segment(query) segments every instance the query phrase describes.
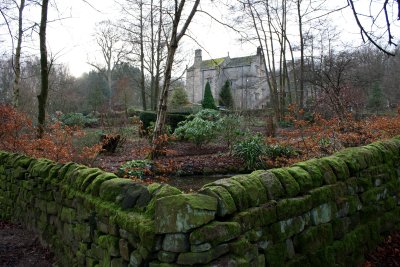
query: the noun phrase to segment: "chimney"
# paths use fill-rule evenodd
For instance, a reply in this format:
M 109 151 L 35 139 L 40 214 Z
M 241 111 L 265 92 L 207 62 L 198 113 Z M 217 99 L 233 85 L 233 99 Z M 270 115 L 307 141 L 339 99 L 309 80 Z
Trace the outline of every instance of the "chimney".
M 195 54 L 194 65 L 195 67 L 199 67 L 201 66 L 202 58 L 202 51 L 201 49 L 197 49 L 196 51 L 195 49 Z
M 257 47 L 257 55 L 261 55 L 262 51 L 261 52 L 261 47 Z

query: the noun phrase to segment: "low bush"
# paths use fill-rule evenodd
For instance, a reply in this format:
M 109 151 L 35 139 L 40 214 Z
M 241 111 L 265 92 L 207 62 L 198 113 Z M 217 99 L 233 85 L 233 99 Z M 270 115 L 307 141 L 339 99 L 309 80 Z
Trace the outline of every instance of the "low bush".
M 152 163 L 153 165 L 152 161 L 146 160 L 133 160 L 123 163 L 118 169 L 117 175 L 121 177 L 132 177 L 136 178 L 143 179 L 146 175 L 151 173 Z
M 177 128 L 174 133 L 176 137 L 181 139 L 188 140 L 194 143 L 198 146 L 200 146 L 209 142 L 217 136 L 218 124 L 213 121 L 205 120 L 199 117 L 195 117 L 195 118 L 191 120 L 186 122 L 182 125 Z
M 98 124 L 98 119 L 90 115 L 85 116 L 81 113 L 66 113 L 68 114 L 64 114 L 60 115 L 59 119 L 63 124 L 64 125 L 69 126 L 90 127 L 94 126 Z
M 266 147 L 265 154 L 269 157 L 273 159 L 275 159 L 279 157 L 284 157 L 289 158 L 298 155 L 298 153 L 293 147 L 285 145 L 276 144 L 274 145 L 266 145 Z
M 263 166 L 262 156 L 266 154 L 266 146 L 260 133 L 255 135 L 250 135 L 245 139 L 234 144 L 233 149 L 233 154 L 243 160 L 247 169 L 254 170 L 259 167 Z

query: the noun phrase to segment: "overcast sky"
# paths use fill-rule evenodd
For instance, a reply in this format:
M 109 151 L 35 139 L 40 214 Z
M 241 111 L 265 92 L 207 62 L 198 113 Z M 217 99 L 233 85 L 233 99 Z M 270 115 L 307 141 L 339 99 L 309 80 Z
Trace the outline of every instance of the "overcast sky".
M 57 1 L 57 9 L 53 6 L 49 12 L 49 20 L 62 19 L 48 24 L 48 47 L 53 54 L 57 54 L 57 62 L 61 62 L 67 64 L 71 73 L 75 76 L 79 76 L 84 72 L 89 72 L 92 68 L 86 62 L 95 58 L 97 49 L 93 35 L 95 31 L 96 23 L 106 19 L 115 20 L 118 18 L 120 8 L 114 1 L 108 0 L 88 0 L 95 8 L 81 0 L 70 0 L 66 1 Z M 193 60 L 194 50 L 200 48 L 200 46 L 204 48 L 203 55 L 204 59 L 228 56 L 228 51 L 231 57 L 243 56 L 256 53 L 256 45 L 247 43 L 242 43 L 238 41 L 239 37 L 237 33 L 223 26 L 212 20 L 203 14 L 198 13 L 189 29 L 189 34 L 197 40 L 197 43 L 189 38 L 184 39 L 182 45 L 185 51 L 188 55 L 186 64 L 191 64 Z M 343 41 L 355 45 L 361 44 L 361 38 L 349 8 L 331 15 L 334 18 L 333 23 L 337 25 Z M 207 0 L 203 0 L 201 8 L 205 9 L 214 15 L 219 18 L 226 16 L 226 11 L 223 6 L 206 6 Z M 335 1 L 328 1 L 329 4 L 337 6 L 346 6 L 347 0 L 337 0 Z M 30 17 L 38 17 L 41 15 L 34 12 L 28 11 Z

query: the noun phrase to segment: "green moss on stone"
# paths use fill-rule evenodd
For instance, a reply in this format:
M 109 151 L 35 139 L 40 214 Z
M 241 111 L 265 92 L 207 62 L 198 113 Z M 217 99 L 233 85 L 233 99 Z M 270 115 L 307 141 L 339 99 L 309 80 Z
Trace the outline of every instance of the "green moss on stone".
M 275 222 L 277 217 L 276 212 L 276 201 L 271 201 L 258 207 L 251 208 L 245 211 L 235 214 L 232 220 L 239 223 L 242 229 L 242 232 L 244 232 L 254 228 L 259 227 L 265 226 L 273 222 Z
M 88 193 L 92 194 L 94 196 L 99 196 L 99 193 L 101 185 L 105 181 L 113 179 L 118 178 L 115 174 L 109 173 L 104 172 L 96 177 L 92 182 L 86 189 L 85 192 Z
M 112 202 L 117 201 L 118 196 L 120 201 L 122 200 L 122 195 L 125 194 L 128 188 L 131 187 L 142 186 L 137 184 L 132 180 L 124 178 L 113 178 L 115 179 L 110 179 L 105 181 L 101 184 L 99 194 L 100 198 L 106 201 L 110 201 Z
M 335 196 L 334 198 L 333 188 L 332 185 L 327 185 L 308 191 L 311 196 L 312 205 L 315 206 L 317 206 L 330 201 L 334 200 Z
M 266 252 L 265 257 L 265 261 L 267 265 L 268 266 L 281 267 L 285 266 L 285 262 L 287 257 L 287 251 L 286 244 L 284 243 L 279 243 L 272 245 Z
M 382 199 L 386 198 L 387 190 L 384 186 L 380 186 L 382 187 L 378 187 L 370 189 L 367 191 L 361 194 L 361 199 L 362 203 L 366 205 L 370 205 L 375 203 Z
M 302 254 L 304 253 L 315 252 L 324 246 L 330 244 L 333 240 L 333 233 L 331 224 L 321 224 L 321 225 L 310 227 L 305 230 L 294 238 L 294 243 L 296 251 Z
M 312 209 L 311 212 L 311 221 L 313 225 L 317 225 L 331 221 L 336 216 L 337 208 L 335 203 L 333 202 L 328 202 L 330 203 L 325 203 L 319 206 Z
M 146 208 L 146 214 L 149 216 L 154 217 L 154 215 L 155 205 L 158 199 L 169 196 L 183 194 L 181 193 L 183 192 L 176 188 L 169 185 L 166 185 L 158 186 L 157 185 L 150 188 L 149 191 L 151 190 L 152 197 L 149 203 Z
M 102 248 L 109 252 L 111 256 L 119 256 L 119 238 L 109 235 L 101 235 L 97 240 L 98 245 Z
M 292 197 L 297 196 L 300 192 L 300 187 L 299 185 L 293 177 L 286 169 L 282 168 L 278 169 L 274 169 L 270 170 L 279 180 L 283 187 L 284 187 L 286 194 L 287 197 Z
M 368 165 L 364 156 L 369 155 L 368 152 L 360 150 L 359 148 L 348 148 L 334 154 L 336 156 L 344 160 L 346 163 L 350 171 L 351 176 L 363 169 L 365 169 Z
M 306 215 L 302 215 L 304 216 L 299 216 L 282 221 L 280 221 L 271 225 L 271 234 L 273 235 L 273 239 L 276 241 L 281 241 L 291 237 L 301 232 L 305 229 L 305 227 L 307 224 L 307 220 Z
M 279 180 L 272 172 L 268 171 L 257 171 L 252 173 L 257 173 L 257 176 L 260 181 L 266 190 L 268 197 L 268 199 L 273 200 L 279 199 L 281 197 L 285 194 L 285 191 L 280 181 Z
M 310 210 L 311 210 L 312 206 L 312 199 L 310 195 L 307 195 L 299 197 L 283 199 L 277 202 L 277 218 L 280 220 L 286 219 L 300 215 L 305 213 Z
M 229 178 L 224 178 L 226 179 L 221 179 L 208 184 L 203 187 L 214 186 L 221 186 L 223 187 L 229 192 L 233 199 L 237 210 L 240 211 L 244 210 L 250 207 L 250 195 L 249 197 L 250 192 L 249 192 L 238 182 Z
M 257 173 L 252 173 L 248 175 L 240 175 L 232 177 L 230 178 L 235 181 L 236 181 L 242 185 L 245 189 L 247 192 L 251 192 L 252 193 L 248 194 L 249 198 L 249 205 L 250 207 L 254 207 L 258 206 L 263 203 L 267 202 L 268 198 L 267 197 L 267 193 L 265 189 L 259 179 Z
M 208 242 L 212 244 L 212 245 L 216 245 L 233 239 L 239 236 L 241 232 L 241 228 L 239 223 L 233 222 L 221 222 L 215 221 L 194 230 L 190 235 L 189 239 L 191 244 L 197 245 Z
M 209 186 L 207 187 L 203 187 L 199 192 L 200 194 L 204 194 L 209 196 L 214 197 L 218 200 L 217 215 L 221 217 L 223 217 L 227 215 L 232 214 L 237 210 L 236 207 L 234 200 L 230 194 L 224 187 L 220 186 Z
M 177 263 L 183 265 L 191 265 L 202 264 L 206 264 L 219 257 L 229 252 L 229 247 L 227 244 L 223 244 L 204 252 L 197 252 L 199 253 L 192 252 L 180 253 L 177 260 Z
M 345 161 L 338 157 L 334 156 L 330 156 L 320 159 L 320 160 L 329 164 L 329 165 L 332 169 L 334 171 L 335 175 L 339 181 L 343 181 L 347 180 L 350 176 L 350 172 L 346 163 L 345 162 Z
M 288 168 L 286 168 L 288 171 L 293 177 L 299 185 L 300 189 L 301 192 L 304 193 L 308 192 L 310 189 L 314 188 L 314 182 L 311 176 L 307 171 L 300 167 L 296 166 Z
M 229 242 L 229 250 L 235 255 L 241 256 L 245 255 L 251 245 L 251 244 L 247 238 L 246 240 L 246 238 L 242 236 L 235 241 Z
M 155 223 L 157 233 L 167 233 L 186 232 L 194 228 L 196 228 L 209 222 L 215 218 L 217 207 L 217 199 L 209 196 L 198 194 L 183 194 L 179 195 L 169 196 L 157 200 L 155 207 Z

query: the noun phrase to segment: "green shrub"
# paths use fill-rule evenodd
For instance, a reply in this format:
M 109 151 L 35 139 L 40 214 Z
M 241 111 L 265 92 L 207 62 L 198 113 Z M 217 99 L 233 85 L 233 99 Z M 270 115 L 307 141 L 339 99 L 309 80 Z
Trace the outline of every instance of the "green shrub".
M 270 157 L 271 158 L 275 159 L 279 157 L 283 157 L 290 158 L 290 157 L 298 155 L 298 153 L 293 147 L 289 146 L 285 146 L 277 144 L 278 145 L 266 145 L 266 155 Z
M 142 121 L 143 125 L 143 126 L 146 130 L 149 127 L 151 122 L 156 122 L 157 116 L 158 115 L 154 112 L 148 111 L 142 111 L 139 116 L 139 119 Z
M 232 109 L 234 106 L 234 102 L 231 91 L 230 85 L 230 81 L 228 80 L 226 80 L 224 85 L 221 89 L 219 96 L 219 105 L 222 106 L 227 107 L 225 108 Z
M 166 122 L 166 124 L 170 126 L 173 130 L 177 127 L 179 123 L 186 120 L 189 113 L 167 113 Z M 145 111 L 144 111 L 140 113 L 139 118 L 142 121 L 144 129 L 148 129 L 150 126 L 154 127 L 154 123 L 156 122 L 157 116 L 155 112 Z
M 117 175 L 121 177 L 127 177 L 125 176 L 132 177 L 136 177 L 142 179 L 144 178 L 145 174 L 149 172 L 152 167 L 152 162 L 148 160 L 133 160 L 123 163 L 118 169 Z
M 198 114 L 188 116 L 186 120 L 178 124 L 178 128 L 175 129 L 175 134 L 178 138 L 191 141 L 197 145 L 200 146 L 209 142 L 217 137 L 218 132 L 220 128 L 220 114 L 217 110 L 204 109 L 197 113 Z
M 181 113 L 175 112 L 177 113 L 167 113 L 167 118 L 166 118 L 168 126 L 169 125 L 170 125 L 172 130 L 173 130 L 179 126 L 177 125 L 181 122 L 185 121 L 190 113 Z
M 186 91 L 183 87 L 179 86 L 172 91 L 172 94 L 170 102 L 170 107 L 173 109 L 179 108 L 188 104 L 189 102 L 188 97 Z
M 243 140 L 236 143 L 233 147 L 233 154 L 238 157 L 244 160 L 246 168 L 250 170 L 254 170 L 258 167 L 262 167 L 262 163 L 261 156 L 266 155 L 266 146 L 260 134 L 255 134 L 257 135 L 252 135 L 248 137 Z
M 227 146 L 231 151 L 232 148 L 232 144 L 238 141 L 244 134 L 244 133 L 241 128 L 241 125 L 243 125 L 243 117 L 235 115 L 226 115 L 228 116 L 223 116 L 220 120 L 219 131 L 220 135 L 224 142 L 226 142 Z
M 284 128 L 288 128 L 293 127 L 293 122 L 291 121 L 284 120 L 280 120 L 278 123 L 279 127 Z
M 204 97 L 202 101 L 202 107 L 205 109 L 217 109 L 216 104 L 215 106 L 215 101 L 212 94 L 210 84 L 207 80 L 207 82 L 205 88 Z
M 98 119 L 89 115 L 87 116 L 85 116 L 81 113 L 69 113 L 65 114 L 62 114 L 59 119 L 64 125 L 71 126 L 81 126 L 79 127 L 88 126 L 93 126 L 97 124 L 98 123 Z

